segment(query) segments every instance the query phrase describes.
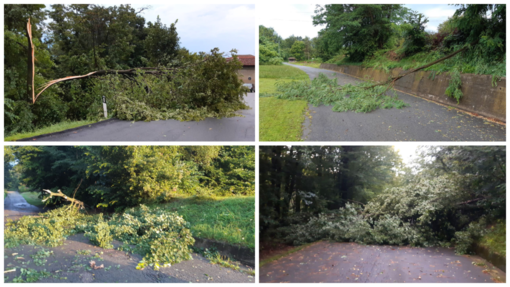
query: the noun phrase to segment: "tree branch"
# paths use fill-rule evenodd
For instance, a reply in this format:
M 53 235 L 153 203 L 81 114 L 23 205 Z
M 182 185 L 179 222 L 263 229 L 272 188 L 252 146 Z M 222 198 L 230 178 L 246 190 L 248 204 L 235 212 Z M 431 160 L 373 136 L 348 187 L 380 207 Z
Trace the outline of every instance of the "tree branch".
M 56 193 L 46 189 L 42 189 L 47 193 L 51 195 L 50 196 L 42 201 L 43 202 L 47 201 L 47 200 L 52 198 L 54 196 L 61 197 L 68 201 L 72 202 L 72 206 L 77 206 L 81 209 L 84 209 L 84 203 L 74 198 L 70 198 L 66 195 L 61 192 L 61 190 L 57 190 L 59 191 Z M 81 185 L 81 182 L 80 183 Z

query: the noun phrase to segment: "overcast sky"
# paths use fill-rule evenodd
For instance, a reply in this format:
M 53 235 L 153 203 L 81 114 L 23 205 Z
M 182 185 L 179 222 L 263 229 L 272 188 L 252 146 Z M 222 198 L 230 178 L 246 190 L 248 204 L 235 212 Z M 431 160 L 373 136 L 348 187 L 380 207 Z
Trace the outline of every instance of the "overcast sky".
M 277 33 L 285 39 L 292 35 L 312 38 L 317 36 L 319 32 L 324 26 L 313 26 L 312 21 L 312 17 L 317 4 L 292 4 L 276 3 L 274 4 L 257 4 L 257 11 L 259 24 L 274 28 Z M 424 14 L 429 20 L 426 26 L 426 30 L 436 32 L 438 25 L 446 20 L 453 15 L 456 10 L 454 6 L 443 4 L 405 4 L 406 7 Z
M 255 21 L 255 5 L 251 4 L 234 4 L 230 5 L 224 4 L 158 4 L 150 5 L 151 1 L 147 1 L 148 4 L 131 4 L 137 10 L 142 7 L 151 7 L 141 13 L 148 22 L 156 22 L 158 14 L 162 22 L 168 26 L 178 18 L 178 23 L 176 24 L 181 46 L 186 48 L 192 52 L 199 52 L 201 51 L 208 52 L 217 46 L 221 52 L 228 52 L 233 48 L 237 49 L 238 54 L 255 54 L 255 33 L 258 32 Z M 109 6 L 119 5 L 120 4 L 106 1 L 98 5 Z M 46 2 L 46 6 L 50 9 L 50 4 Z

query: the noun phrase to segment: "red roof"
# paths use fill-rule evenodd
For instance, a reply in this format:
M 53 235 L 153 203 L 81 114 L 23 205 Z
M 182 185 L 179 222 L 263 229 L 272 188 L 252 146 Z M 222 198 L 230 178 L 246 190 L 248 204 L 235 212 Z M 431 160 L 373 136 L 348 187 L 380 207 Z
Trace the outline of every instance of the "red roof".
M 244 66 L 255 66 L 255 56 L 251 55 L 237 55 L 238 59 L 243 65 Z M 230 57 L 225 59 L 228 61 L 232 60 L 232 57 Z

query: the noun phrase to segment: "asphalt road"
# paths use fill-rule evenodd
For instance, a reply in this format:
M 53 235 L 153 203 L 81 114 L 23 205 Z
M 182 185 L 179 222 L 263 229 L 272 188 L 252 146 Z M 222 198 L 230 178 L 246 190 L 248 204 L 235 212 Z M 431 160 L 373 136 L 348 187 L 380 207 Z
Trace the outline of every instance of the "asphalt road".
M 63 245 L 56 247 L 49 247 L 22 245 L 12 248 L 4 249 L 4 261 L 5 271 L 17 267 L 14 272 L 5 273 L 4 282 L 11 282 L 16 277 L 21 276 L 21 268 L 29 268 L 38 271 L 44 270 L 50 273 L 48 277 L 39 279 L 36 283 L 255 283 L 254 277 L 244 272 L 248 269 L 242 265 L 238 271 L 212 263 L 202 256 L 196 253 L 192 254 L 193 259 L 181 262 L 168 267 L 164 267 L 157 271 L 150 267 L 140 270 L 135 269 L 137 265 L 143 258 L 140 254 L 117 250 L 122 243 L 116 240 L 112 242 L 114 249 L 105 249 L 92 245 L 89 240 L 82 234 L 77 234 L 68 237 Z M 32 257 L 40 250 L 52 251 L 51 255 L 45 258 L 46 262 L 42 265 L 37 263 Z M 99 266 L 103 264 L 103 268 L 93 269 L 89 267 L 92 260 Z M 89 250 L 89 254 L 77 253 Z
M 456 255 L 453 249 L 443 248 L 425 248 L 390 246 L 383 246 L 361 245 L 354 243 L 342 243 L 321 241 L 306 247 L 296 252 L 260 267 L 260 283 L 267 283 L 287 282 L 294 283 L 332 283 L 336 282 L 347 283 L 483 283 L 501 282 L 506 280 L 505 273 L 480 257 L 467 255 Z
M 8 191 L 8 195 L 4 200 L 4 223 L 8 220 L 17 220 L 23 216 L 32 215 L 36 215 L 44 211 L 44 209 L 31 205 L 16 191 Z
M 147 122 L 133 122 L 115 119 L 105 121 L 87 126 L 58 133 L 23 139 L 29 141 L 255 141 L 255 97 L 254 93 L 248 93 L 245 98 L 246 104 L 252 108 L 248 110 L 243 110 L 238 113 L 245 117 L 236 117 L 219 119 L 213 118 L 208 118 L 202 121 L 196 122 L 194 121 L 182 122 L 175 120 L 166 120 Z
M 405 93 L 397 92 L 399 98 L 410 105 L 402 109 L 380 109 L 367 113 L 343 112 L 333 112 L 330 106 L 322 106 L 314 107 L 309 104 L 311 118 L 306 116 L 305 120 L 302 139 L 306 141 L 506 141 L 506 126 L 488 121 L 451 108 L 446 107 Z M 353 84 L 362 81 L 353 77 L 333 71 L 289 64 L 285 64 L 304 70 L 312 80 L 322 72 L 330 78 L 337 78 L 340 85 Z

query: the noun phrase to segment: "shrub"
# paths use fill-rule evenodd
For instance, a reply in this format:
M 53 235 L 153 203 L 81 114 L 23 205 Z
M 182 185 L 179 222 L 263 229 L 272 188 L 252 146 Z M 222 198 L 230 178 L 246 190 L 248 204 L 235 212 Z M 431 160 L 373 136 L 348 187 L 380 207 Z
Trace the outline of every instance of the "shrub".
M 86 233 L 85 232 L 85 236 L 89 238 L 93 244 L 105 249 L 110 249 L 114 247 L 111 243 L 113 239 L 110 230 L 111 229 L 109 224 L 103 220 L 103 215 L 101 214 L 100 213 L 98 222 L 94 227 L 94 231 L 90 231 Z
M 142 204 L 139 208 L 130 209 L 121 215 L 115 214 L 109 221 L 105 221 L 102 214 L 95 216 L 85 215 L 76 210 L 62 207 L 43 214 L 39 218 L 26 216 L 15 222 L 7 223 L 5 231 L 5 248 L 11 248 L 21 244 L 42 245 L 53 247 L 62 245 L 67 237 L 73 234 L 84 232 L 94 245 L 104 248 L 112 248 L 111 240 L 116 239 L 128 244 L 136 245 L 136 251 L 143 255 L 143 259 L 138 265 L 137 269 L 142 269 L 150 265 L 155 269 L 182 261 L 192 259 L 190 246 L 194 245 L 194 240 L 189 229 L 189 223 L 176 213 L 157 208 L 150 209 Z

